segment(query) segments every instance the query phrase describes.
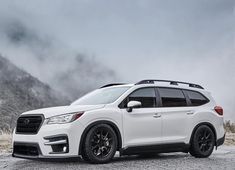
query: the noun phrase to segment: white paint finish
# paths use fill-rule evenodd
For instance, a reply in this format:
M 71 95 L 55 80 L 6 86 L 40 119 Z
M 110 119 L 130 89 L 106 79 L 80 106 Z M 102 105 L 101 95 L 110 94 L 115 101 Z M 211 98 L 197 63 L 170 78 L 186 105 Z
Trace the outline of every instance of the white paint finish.
M 114 102 L 106 105 L 72 106 L 66 106 L 51 108 L 40 109 L 23 113 L 23 115 L 32 114 L 43 114 L 47 118 L 53 116 L 74 112 L 86 111 L 79 119 L 72 123 L 48 125 L 44 123 L 37 135 L 22 135 L 13 133 L 13 141 L 24 142 L 35 142 L 39 143 L 43 156 L 55 156 L 50 154 L 51 150 L 50 146 L 44 146 L 45 141 L 42 137 L 61 134 L 68 134 L 70 148 L 69 153 L 56 155 L 57 156 L 76 156 L 79 151 L 80 138 L 86 127 L 95 122 L 105 120 L 114 123 L 118 128 L 120 132 L 122 140 L 122 147 L 145 145 L 180 142 L 189 143 L 193 129 L 200 123 L 207 122 L 213 125 L 216 131 L 217 139 L 221 138 L 224 134 L 223 121 L 223 116 L 219 116 L 213 109 L 216 104 L 210 93 L 204 90 L 195 88 L 159 84 L 158 86 L 155 84 L 150 84 L 134 85 L 131 84 L 122 86 L 130 86 L 130 88 Z M 118 106 L 127 96 L 135 90 L 144 87 L 170 87 L 188 89 L 194 90 L 203 93 L 206 97 L 210 99 L 209 103 L 202 106 L 194 107 L 182 107 L 160 108 L 134 108 L 131 113 L 124 109 L 120 109 Z
M 140 109 L 135 109 L 134 108 L 132 112 L 127 112 L 126 109 L 122 109 L 123 119 L 124 142 L 124 147 L 131 146 L 135 145 L 134 146 L 158 143 L 161 141 L 161 131 L 162 127 L 161 126 L 162 122 L 161 117 L 155 118 L 154 116 L 157 112 L 157 108 L 138 108 Z
M 82 112 L 91 110 L 96 109 L 98 109 L 104 107 L 104 105 L 89 105 L 85 106 L 75 105 L 70 106 L 72 105 L 68 106 L 63 106 L 47 108 L 39 109 L 26 112 L 21 115 L 34 114 L 43 114 L 45 118 L 48 118 L 53 116 L 57 116 L 63 114 L 78 112 Z
M 157 111 L 159 113 L 162 115 L 162 141 L 163 141 L 167 143 L 176 142 L 180 142 L 184 141 L 187 137 L 189 133 L 189 129 L 187 128 L 189 125 L 189 121 L 190 117 L 191 116 L 186 113 L 193 111 L 191 108 L 185 107 L 172 107 L 170 108 L 167 107 L 163 108 L 158 108 Z

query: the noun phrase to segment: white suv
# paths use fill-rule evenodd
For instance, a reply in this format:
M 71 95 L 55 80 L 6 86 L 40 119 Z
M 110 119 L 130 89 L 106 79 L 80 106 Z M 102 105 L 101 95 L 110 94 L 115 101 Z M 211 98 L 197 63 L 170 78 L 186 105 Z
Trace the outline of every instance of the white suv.
M 93 163 L 107 163 L 112 159 L 117 151 L 122 155 L 170 152 L 190 152 L 193 156 L 201 158 L 210 156 L 214 148 L 224 143 L 225 133 L 223 126 L 223 109 L 217 105 L 209 93 L 200 86 L 195 84 L 175 81 L 161 80 L 144 80 L 134 84 L 109 84 L 86 95 L 68 106 L 40 109 L 27 112 L 21 114 L 17 121 L 17 125 L 13 137 L 13 156 L 23 158 L 64 158 L 81 157 L 86 161 Z

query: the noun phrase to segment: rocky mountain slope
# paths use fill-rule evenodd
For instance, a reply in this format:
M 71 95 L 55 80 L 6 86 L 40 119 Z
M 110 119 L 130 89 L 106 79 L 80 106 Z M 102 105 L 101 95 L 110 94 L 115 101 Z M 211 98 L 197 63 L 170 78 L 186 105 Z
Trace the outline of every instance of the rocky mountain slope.
M 99 60 L 95 57 L 85 52 L 79 52 L 79 50 L 67 46 L 55 38 L 41 32 L 32 26 L 20 20 L 9 18 L 7 19 L 0 20 L 0 52 L 8 59 L 17 66 L 23 69 L 35 77 L 48 84 L 52 88 L 58 91 L 71 100 L 74 100 L 89 91 L 105 84 L 114 82 L 117 78 L 115 72 L 107 65 L 103 65 L 104 61 Z
M 23 112 L 28 110 L 51 106 L 64 105 L 69 103 L 69 101 L 57 92 L 52 89 L 46 84 L 40 81 L 25 71 L 19 68 L 13 64 L 8 60 L 4 58 L 0 54 L 0 129 L 4 130 L 8 130 L 12 129 L 15 125 L 16 120 L 19 114 Z
M 84 94 L 105 84 L 113 82 L 117 79 L 114 71 L 103 64 L 103 61 L 97 60 L 95 58 L 88 54 L 81 53 L 63 43 L 54 37 L 42 32 L 31 25 L 31 24 L 16 18 L 7 17 L 0 19 L 0 55 L 0 79 L 0 129 L 10 129 L 14 127 L 17 116 L 22 112 L 29 110 L 43 107 L 68 104 L 68 100 L 71 101 L 75 100 Z

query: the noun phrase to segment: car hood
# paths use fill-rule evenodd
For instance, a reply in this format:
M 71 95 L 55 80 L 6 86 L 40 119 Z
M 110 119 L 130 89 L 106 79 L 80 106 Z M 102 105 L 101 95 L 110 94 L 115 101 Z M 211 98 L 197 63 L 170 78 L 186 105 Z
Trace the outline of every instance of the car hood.
M 29 115 L 36 114 L 43 114 L 45 118 L 49 118 L 50 117 L 59 115 L 69 113 L 80 112 L 92 110 L 97 109 L 103 108 L 106 105 L 72 105 L 68 106 L 63 106 L 55 107 L 45 108 L 34 110 L 29 111 L 22 113 L 22 115 L 31 114 Z

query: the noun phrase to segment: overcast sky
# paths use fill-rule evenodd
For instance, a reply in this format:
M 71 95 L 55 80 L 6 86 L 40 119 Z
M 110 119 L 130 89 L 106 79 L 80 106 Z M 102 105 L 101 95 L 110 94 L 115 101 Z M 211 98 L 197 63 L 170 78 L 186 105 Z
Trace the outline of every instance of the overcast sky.
M 93 56 L 98 60 L 116 71 L 119 76 L 120 81 L 134 82 L 138 80 L 146 78 L 169 79 L 194 82 L 202 85 L 211 92 L 220 105 L 224 106 L 226 117 L 235 120 L 235 39 L 235 0 L 115 0 L 34 0 L 30 1 L 26 0 L 0 0 L 0 53 L 10 58 L 13 62 L 18 63 L 27 70 L 34 74 L 35 70 L 29 66 L 34 61 L 29 59 L 31 53 L 26 54 L 25 49 L 11 48 L 10 44 L 5 42 L 1 30 L 4 30 L 6 25 L 13 20 L 17 20 L 25 24 L 29 28 L 36 31 L 39 37 L 42 37 L 45 45 L 48 39 L 49 45 L 53 44 L 53 48 L 66 54 L 78 52 Z M 53 54 L 56 56 L 57 52 Z

